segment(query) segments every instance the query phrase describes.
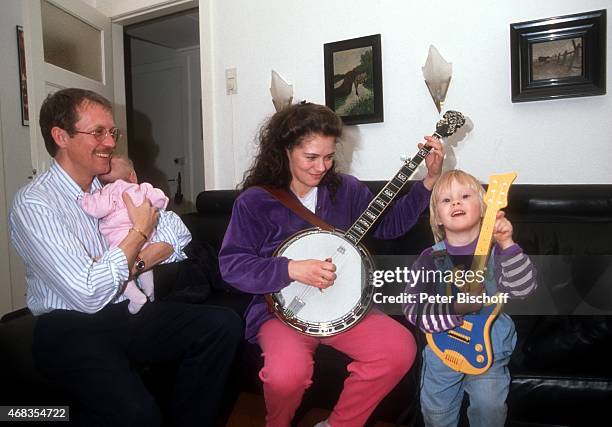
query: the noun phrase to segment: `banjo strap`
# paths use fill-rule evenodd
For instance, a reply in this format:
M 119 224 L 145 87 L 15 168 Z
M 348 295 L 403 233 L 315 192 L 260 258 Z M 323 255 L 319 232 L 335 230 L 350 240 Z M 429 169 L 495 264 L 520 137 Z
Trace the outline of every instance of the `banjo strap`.
M 260 187 L 273 196 L 285 206 L 306 221 L 314 226 L 327 231 L 333 231 L 335 227 L 333 227 L 318 216 L 313 213 L 305 207 L 292 195 L 288 192 L 282 189 L 269 187 L 270 186 L 262 186 Z

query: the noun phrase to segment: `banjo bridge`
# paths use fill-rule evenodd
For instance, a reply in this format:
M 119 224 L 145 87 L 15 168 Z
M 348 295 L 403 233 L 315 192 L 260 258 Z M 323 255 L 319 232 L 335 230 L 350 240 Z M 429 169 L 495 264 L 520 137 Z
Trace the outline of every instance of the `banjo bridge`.
M 298 312 L 304 307 L 306 303 L 301 299 L 296 296 L 286 308 L 284 311 L 284 313 L 287 318 L 291 318 L 295 317 Z

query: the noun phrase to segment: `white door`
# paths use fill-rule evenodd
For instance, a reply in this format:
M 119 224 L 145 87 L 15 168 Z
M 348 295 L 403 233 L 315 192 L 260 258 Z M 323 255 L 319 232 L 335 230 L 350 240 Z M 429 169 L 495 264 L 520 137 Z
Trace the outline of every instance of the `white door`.
M 30 94 L 30 138 L 33 168 L 39 173 L 47 169 L 50 164 L 50 158 L 46 151 L 37 123 L 40 106 L 47 95 L 65 87 L 79 87 L 97 92 L 113 102 L 113 91 L 111 26 L 110 19 L 82 1 L 76 0 L 26 0 L 24 4 L 27 62 L 28 60 L 28 86 Z
M 132 118 L 133 134 L 130 139 L 129 152 L 139 174 L 139 179 L 164 190 L 171 200 L 169 208 L 179 212 L 191 205 L 191 175 L 188 167 L 191 163 L 190 152 L 190 142 L 188 137 L 189 121 L 189 101 L 185 58 L 179 57 L 174 59 L 145 64 L 132 67 Z M 178 204 L 174 203 L 178 188 L 178 173 L 181 173 L 181 191 L 184 197 L 182 202 Z
M 0 203 L 0 317 L 5 314 L 13 310 L 12 296 L 10 260 L 11 252 L 9 241 L 7 219 L 7 203 Z M 0 201 L 6 201 L 5 178 L 4 171 L 0 171 Z M 4 166 L 4 147 L 2 137 L 2 111 L 0 111 L 0 164 Z M 22 292 L 23 294 L 23 274 L 19 283 Z
M 47 94 L 66 87 L 80 87 L 96 91 L 113 101 L 113 93 L 111 28 L 110 20 L 91 7 L 78 0 L 54 0 L 50 1 L 32 0 L 23 0 L 23 9 L 28 95 L 30 146 L 33 173 L 30 178 L 48 168 L 50 164 L 50 158 L 45 150 L 38 123 L 38 117 L 41 104 Z M 0 209 L 0 254 L 2 259 L 0 266 L 2 273 L 0 277 L 0 315 L 26 306 L 25 295 L 25 270 L 21 260 L 9 243 L 5 209 Z M 98 34 L 96 46 L 100 48 L 89 48 L 90 58 L 92 52 L 97 52 L 98 60 L 90 60 L 98 66 L 99 73 L 89 72 L 90 78 L 45 61 L 42 13 L 46 13 L 45 19 L 50 18 L 52 23 L 46 22 L 46 32 L 51 27 L 59 25 L 61 30 L 60 38 L 65 47 L 51 53 L 52 59 L 68 62 L 60 64 L 70 68 L 72 59 L 82 53 L 70 48 L 83 39 L 83 27 L 90 36 Z M 1 179 L 0 199 L 6 202 L 2 205 L 8 207 L 17 189 L 27 183 L 28 170 L 23 176 L 23 182 L 17 182 L 11 175 L 13 181 L 7 189 Z M 18 161 L 13 163 L 3 172 L 6 174 L 19 175 L 9 168 L 16 168 L 23 163 Z M 72 25 L 65 24 L 66 20 L 73 19 Z M 7 254 L 10 268 L 7 268 Z M 48 48 L 50 40 L 45 40 Z

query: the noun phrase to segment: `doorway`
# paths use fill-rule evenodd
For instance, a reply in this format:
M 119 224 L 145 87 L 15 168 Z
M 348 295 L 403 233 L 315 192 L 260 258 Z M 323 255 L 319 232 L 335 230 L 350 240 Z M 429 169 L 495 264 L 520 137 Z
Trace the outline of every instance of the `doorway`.
M 204 189 L 204 162 L 201 110 L 200 52 L 199 45 L 199 22 L 198 9 L 189 10 L 124 27 L 125 76 L 126 88 L 126 110 L 128 141 L 128 155 L 133 161 L 140 182 L 148 182 L 164 191 L 170 200 L 168 208 L 180 214 L 194 211 L 197 194 Z

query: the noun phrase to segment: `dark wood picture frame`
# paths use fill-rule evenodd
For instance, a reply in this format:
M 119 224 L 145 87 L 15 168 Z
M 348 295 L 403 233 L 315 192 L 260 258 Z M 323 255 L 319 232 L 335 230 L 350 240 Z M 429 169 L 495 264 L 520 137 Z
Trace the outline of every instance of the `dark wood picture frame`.
M 327 106 L 333 110 L 342 118 L 344 123 L 348 125 L 384 122 L 382 80 L 381 39 L 380 34 L 368 36 L 324 44 L 325 97 Z
M 21 103 L 21 108 L 22 126 L 29 126 L 28 92 L 27 85 L 27 71 L 26 67 L 25 44 L 23 27 L 18 25 L 16 27 L 18 59 L 19 79 L 19 88 Z
M 606 94 L 606 9 L 589 12 L 510 24 L 512 102 L 520 102 L 584 96 L 602 95 Z

